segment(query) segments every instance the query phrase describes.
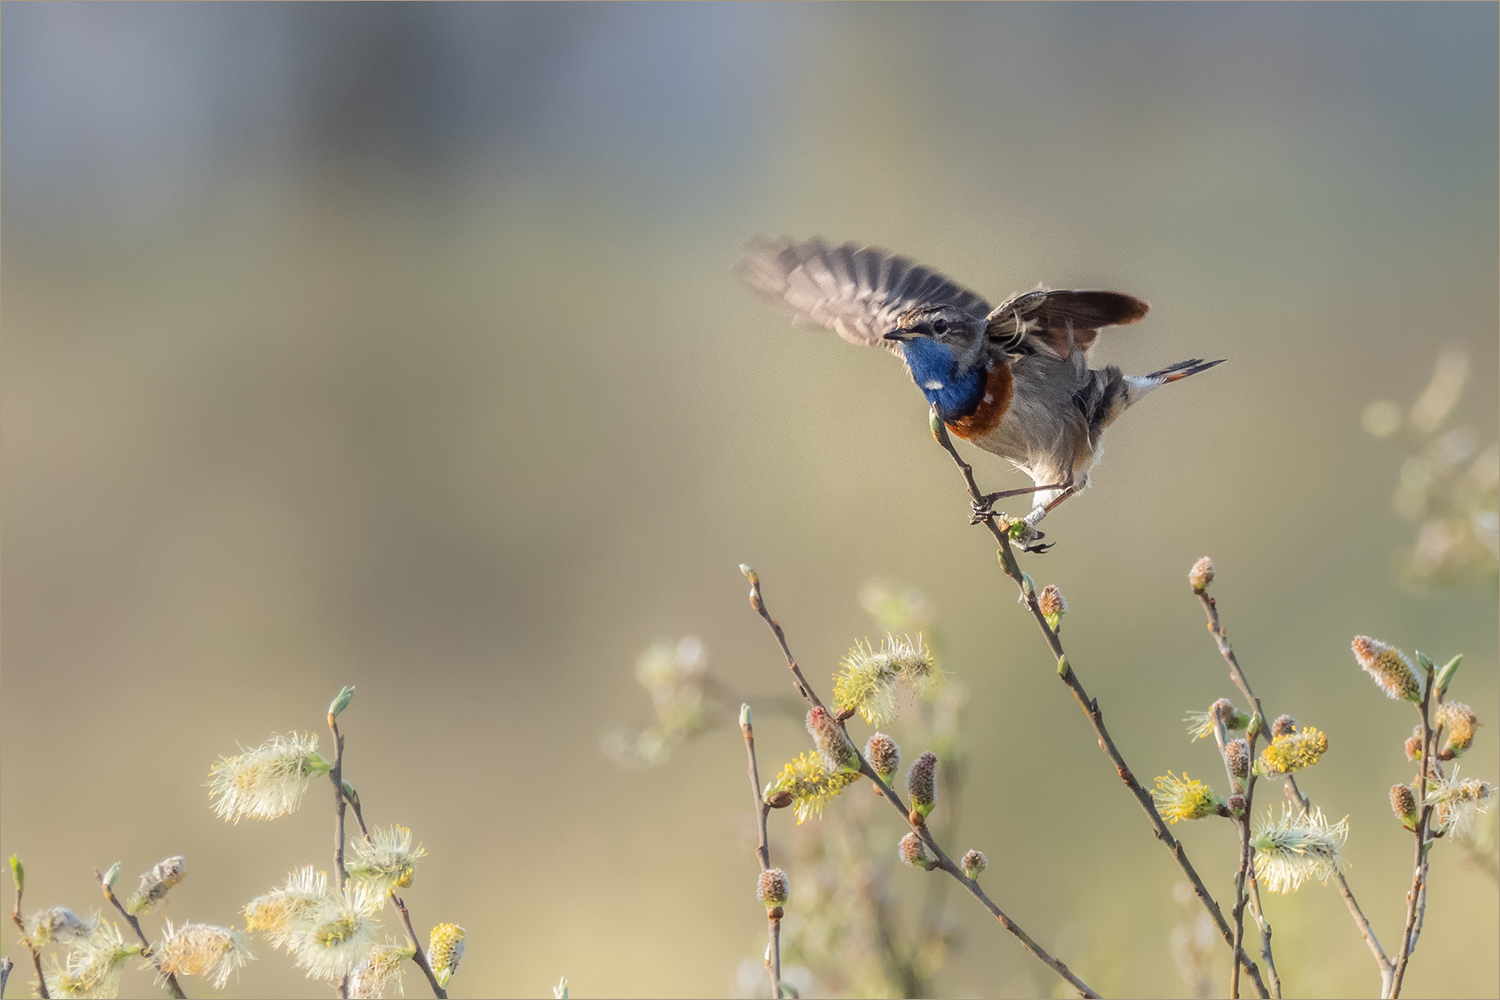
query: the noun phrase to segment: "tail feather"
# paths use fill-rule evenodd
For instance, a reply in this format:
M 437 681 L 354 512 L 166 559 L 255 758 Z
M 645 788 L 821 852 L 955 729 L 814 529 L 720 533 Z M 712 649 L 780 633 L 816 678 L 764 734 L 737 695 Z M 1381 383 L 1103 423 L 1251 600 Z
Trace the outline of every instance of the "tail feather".
M 1143 380 L 1147 380 L 1162 384 L 1173 382 L 1209 369 L 1223 363 L 1226 359 L 1220 359 L 1206 362 L 1200 359 L 1191 359 L 1174 364 L 1165 368 L 1140 377 Z

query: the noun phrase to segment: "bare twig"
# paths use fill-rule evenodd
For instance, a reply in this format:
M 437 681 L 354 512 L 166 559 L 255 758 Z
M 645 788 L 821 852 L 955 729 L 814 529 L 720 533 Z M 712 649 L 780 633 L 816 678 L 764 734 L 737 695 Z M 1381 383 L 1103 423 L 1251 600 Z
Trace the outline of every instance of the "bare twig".
M 977 899 L 1026 950 L 1074 987 L 1082 998 L 1095 998 L 1100 996 L 1069 970 L 1065 964 L 1051 956 L 993 902 L 974 880 L 969 878 L 958 865 L 953 862 L 937 842 L 920 814 L 909 810 L 895 791 L 882 780 L 859 750 L 855 748 L 860 773 L 870 779 L 884 797 L 931 850 L 937 859 L 931 866 L 943 870 L 957 881 Z M 766 623 L 779 643 L 799 692 L 813 707 L 824 707 L 803 675 L 788 647 L 781 627 L 769 614 L 764 603 L 757 574 L 747 566 L 741 566 L 751 584 L 750 605 Z
M 1105 725 L 1097 700 L 1090 698 L 1067 659 L 1057 634 L 1048 624 L 1029 579 L 1020 569 L 1014 554 L 1007 528 L 997 524 L 998 515 L 991 513 L 980 518 L 999 544 L 999 558 L 1002 570 L 1017 583 L 1022 597 L 1058 662 L 1058 674 L 1072 692 L 1095 732 L 1099 745 L 1114 765 L 1119 776 L 1137 800 L 1151 823 L 1156 837 L 1166 845 L 1219 930 L 1221 936 L 1248 972 L 1261 998 L 1269 996 L 1256 963 L 1240 948 L 1235 949 L 1233 933 L 1222 912 L 1188 858 L 1182 843 L 1173 837 L 1150 795 L 1140 784 L 1118 750 Z M 971 497 L 978 504 L 983 499 L 970 466 L 957 452 L 942 422 L 934 415 L 932 422 L 933 435 L 959 468 Z
M 1205 589 L 1199 590 L 1195 588 L 1194 592 L 1203 608 L 1207 619 L 1207 628 L 1230 671 L 1230 677 L 1252 707 L 1262 726 L 1268 725 L 1261 700 L 1254 694 L 1230 644 L 1220 618 L 1216 601 Z M 1384 952 L 1368 920 L 1363 913 L 1343 872 L 1335 869 L 1334 876 L 1349 912 L 1377 964 L 1382 980 L 1382 994 L 1388 987 L 1393 965 Z M 1313 809 L 1310 799 L 1300 791 L 1294 776 L 1288 774 L 1284 786 L 1285 794 L 1305 813 L 1311 813 Z
M 421 970 L 438 1000 L 446 1000 L 447 994 L 433 972 L 428 958 L 415 932 L 404 900 L 391 891 L 388 896 L 398 913 L 414 950 L 412 960 Z M 342 796 L 353 810 L 357 824 L 366 843 L 372 842 L 368 826 L 363 816 L 360 798 L 354 788 L 346 782 L 341 782 Z
M 160 972 L 159 961 L 152 956 L 152 947 L 147 937 L 143 932 L 137 917 L 127 911 L 99 871 L 95 868 L 94 875 L 99 883 L 105 899 L 113 906 L 132 928 L 142 945 L 141 956 L 152 960 Z M 165 973 L 165 982 L 171 996 L 177 1000 L 186 1000 L 186 995 L 174 973 Z
M 767 819 L 770 808 L 763 799 L 758 774 L 758 768 L 754 745 L 753 721 L 748 704 L 744 704 L 741 709 L 740 724 L 748 759 L 748 772 L 757 819 L 758 833 L 757 859 L 762 873 L 771 870 L 767 825 Z M 780 926 L 784 908 L 778 905 L 768 909 L 768 945 L 766 966 L 771 982 L 773 1000 L 782 998 L 781 977 Z
M 30 954 L 37 977 L 38 996 L 45 1000 L 50 1000 L 41 963 L 40 952 L 27 935 L 21 913 L 22 899 L 24 887 L 18 874 L 15 883 L 16 895 L 11 917 L 20 933 L 22 943 Z M 11 860 L 14 872 L 19 863 L 13 856 Z
M 1266 971 L 1270 978 L 1271 991 L 1276 1000 L 1281 1000 L 1282 990 L 1279 973 L 1275 964 L 1272 948 L 1272 926 L 1264 914 L 1261 902 L 1257 878 L 1253 866 L 1248 872 L 1252 911 L 1262 936 L 1262 958 L 1266 965 Z

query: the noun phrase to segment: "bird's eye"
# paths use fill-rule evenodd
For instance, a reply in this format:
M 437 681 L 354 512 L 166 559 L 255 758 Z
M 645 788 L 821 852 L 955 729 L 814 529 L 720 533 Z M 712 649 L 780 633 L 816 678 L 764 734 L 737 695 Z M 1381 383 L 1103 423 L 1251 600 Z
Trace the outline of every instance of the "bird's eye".
M 939 319 L 934 322 L 933 327 L 934 331 L 939 334 L 943 334 L 947 331 L 948 325 L 947 321 L 943 319 Z

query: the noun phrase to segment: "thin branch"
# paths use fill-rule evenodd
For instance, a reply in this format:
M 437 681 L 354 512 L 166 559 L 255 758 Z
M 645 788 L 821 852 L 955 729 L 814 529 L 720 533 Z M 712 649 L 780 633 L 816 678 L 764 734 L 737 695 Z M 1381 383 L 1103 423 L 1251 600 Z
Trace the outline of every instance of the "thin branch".
M 1221 625 L 1214 600 L 1206 591 L 1195 586 L 1194 591 L 1202 603 L 1209 620 L 1208 627 L 1230 669 L 1231 678 L 1253 708 L 1254 713 L 1246 735 L 1247 763 L 1255 760 L 1255 743 L 1265 726 L 1263 707 L 1252 691 Z M 1253 850 L 1249 839 L 1254 790 L 1257 778 L 1252 766 L 1243 789 L 1243 806 L 1236 821 L 1240 829 L 1240 863 L 1236 874 L 1235 889 L 1236 897 L 1233 909 L 1235 949 L 1239 949 L 1243 943 L 1244 911 L 1249 900 L 1245 890 L 1247 877 L 1253 878 Z M 1234 964 L 1231 972 L 1230 997 L 1238 999 L 1240 965 Z M 1222 721 L 1215 719 L 1215 733 L 1222 756 L 1225 752 L 1226 736 Z M 1262 928 L 1262 954 L 1271 966 L 1269 937 L 1265 932 L 1263 919 L 1258 915 Z M 1241 791 L 1240 779 L 1231 773 L 1230 778 L 1237 794 Z M 1273 992 L 1280 996 L 1279 978 L 1273 975 Z M 1259 912 L 1258 900 L 1255 908 Z
M 1434 810 L 1433 806 L 1426 804 L 1428 774 L 1436 755 L 1436 734 L 1431 725 L 1431 707 L 1434 677 L 1434 668 L 1427 665 L 1422 701 L 1418 707 L 1423 735 L 1422 748 L 1416 791 L 1420 812 L 1414 833 L 1415 845 L 1414 867 L 1412 885 L 1406 897 L 1407 911 L 1401 943 L 1386 1000 L 1394 1000 L 1399 996 L 1408 962 L 1416 944 L 1419 908 L 1425 916 L 1425 892 L 1429 853 L 1431 842 L 1427 837 Z
M 30 954 L 37 977 L 38 996 L 45 1000 L 51 1000 L 47 988 L 40 958 L 40 952 L 27 935 L 21 913 L 23 886 L 17 875 L 15 900 L 11 918 L 20 932 L 21 940 Z M 12 866 L 19 864 L 13 857 Z
M 1279 973 L 1275 964 L 1272 948 L 1272 926 L 1264 914 L 1261 902 L 1257 878 L 1253 866 L 1249 872 L 1250 895 L 1252 910 L 1262 937 L 1262 958 L 1266 965 L 1271 982 L 1271 990 L 1276 1000 L 1282 1000 L 1282 989 Z
M 932 867 L 940 868 L 961 884 L 1018 940 L 1026 950 L 1074 987 L 1082 998 L 1096 998 L 1100 996 L 1069 970 L 1065 964 L 1051 956 L 993 902 L 974 880 L 969 878 L 946 854 L 931 833 L 921 815 L 908 809 L 894 790 L 883 781 L 856 746 L 855 751 L 861 774 L 870 779 L 880 793 L 897 811 L 937 858 Z M 769 614 L 764 603 L 757 574 L 747 566 L 741 568 L 751 583 L 750 604 L 766 623 L 778 641 L 799 692 L 813 707 L 824 707 L 802 673 L 788 647 L 781 627 Z
M 999 554 L 1002 570 L 1017 583 L 1022 597 L 1058 662 L 1059 676 L 1072 692 L 1095 732 L 1100 746 L 1114 765 L 1118 774 L 1146 813 L 1157 838 L 1165 844 L 1215 923 L 1225 943 L 1234 949 L 1233 933 L 1222 912 L 1188 858 L 1182 843 L 1173 837 L 1150 795 L 1140 784 L 1118 750 L 1104 723 L 1097 701 L 1090 698 L 1067 659 L 1056 632 L 1048 625 L 1028 577 L 1019 569 L 1007 529 L 996 523 L 998 515 L 991 513 L 980 518 L 1000 546 Z M 957 452 L 942 422 L 934 416 L 932 423 L 934 437 L 949 454 L 961 472 L 972 500 L 978 503 L 983 499 L 970 466 Z M 1233 951 L 1250 976 L 1261 998 L 1270 997 L 1256 963 L 1240 948 Z
M 391 891 L 388 897 L 398 912 L 414 951 L 412 960 L 421 970 L 438 1000 L 446 1000 L 447 994 L 433 972 L 428 958 L 415 932 L 404 900 Z M 362 806 L 359 796 L 351 784 L 341 782 L 342 795 L 352 809 L 363 838 L 368 844 L 372 842 L 371 834 L 362 813 Z
M 105 883 L 103 875 L 95 868 L 94 874 L 107 901 L 115 908 L 131 927 L 142 944 L 141 957 L 150 958 L 161 972 L 159 962 L 153 958 L 151 944 L 141 928 L 138 918 L 126 910 L 112 890 L 111 886 Z M 170 995 L 177 1000 L 186 1000 L 186 995 L 182 989 L 174 973 L 165 973 L 165 981 Z
M 740 725 L 747 752 L 749 777 L 758 825 L 758 843 L 756 854 L 761 873 L 765 873 L 771 869 L 767 825 L 767 819 L 770 808 L 765 802 L 762 795 L 754 744 L 753 722 L 748 704 L 743 704 L 741 710 Z M 768 945 L 766 966 L 771 982 L 773 1000 L 779 1000 L 782 996 L 781 982 L 780 925 L 784 912 L 782 907 L 778 905 L 768 909 Z
M 1207 627 L 1230 671 L 1230 677 L 1250 704 L 1264 726 L 1269 724 L 1261 702 L 1254 694 L 1229 642 L 1218 612 L 1216 600 L 1204 590 L 1193 590 L 1203 608 L 1207 619 Z M 1377 964 L 1382 980 L 1382 993 L 1388 985 L 1394 967 L 1383 950 L 1368 920 L 1363 913 L 1343 872 L 1335 869 L 1334 876 L 1349 912 Z M 1285 794 L 1294 801 L 1303 812 L 1311 814 L 1313 808 L 1310 799 L 1302 793 L 1293 775 L 1288 775 L 1284 786 Z
M 342 766 L 344 747 L 344 739 L 338 728 L 334 712 L 330 710 L 327 719 L 335 743 L 335 759 L 329 775 L 335 794 L 335 828 L 334 863 L 340 891 L 345 888 L 348 876 L 345 866 L 345 799 L 343 793 Z M 342 999 L 348 996 L 349 975 L 345 974 L 336 986 L 336 996 Z

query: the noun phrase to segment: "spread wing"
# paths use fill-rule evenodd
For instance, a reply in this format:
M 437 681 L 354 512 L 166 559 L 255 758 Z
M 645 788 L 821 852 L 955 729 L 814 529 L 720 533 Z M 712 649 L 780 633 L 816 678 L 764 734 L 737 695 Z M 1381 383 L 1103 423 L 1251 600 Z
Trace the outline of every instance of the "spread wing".
M 1106 326 L 1134 323 L 1144 317 L 1150 307 L 1146 302 L 1124 293 L 1089 290 L 1051 290 L 1039 289 L 1008 298 L 988 316 L 986 332 L 994 348 L 1010 353 L 1029 350 L 1042 352 L 1065 359 L 1075 350 L 1087 350 L 1097 338 L 1099 329 Z
M 901 344 L 883 339 L 903 312 L 921 305 L 951 304 L 978 318 L 990 314 L 990 305 L 980 296 L 960 286 L 935 271 L 875 247 L 861 247 L 853 242 L 831 248 L 815 237 L 802 243 L 757 239 L 749 244 L 736 270 L 751 288 L 768 299 L 789 304 L 797 321 L 824 325 L 851 343 L 882 346 L 903 357 Z

